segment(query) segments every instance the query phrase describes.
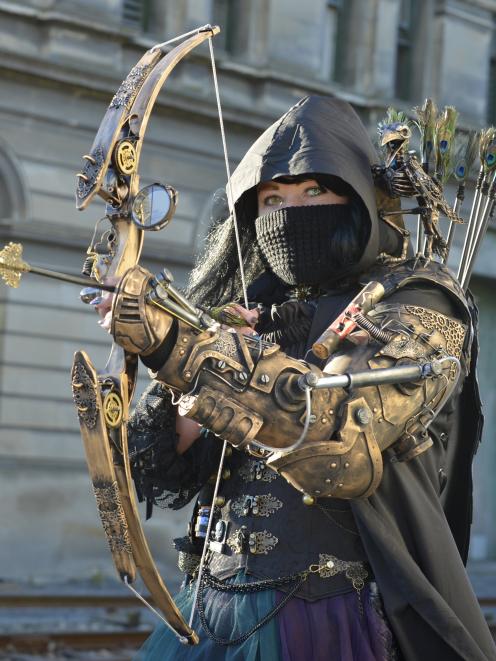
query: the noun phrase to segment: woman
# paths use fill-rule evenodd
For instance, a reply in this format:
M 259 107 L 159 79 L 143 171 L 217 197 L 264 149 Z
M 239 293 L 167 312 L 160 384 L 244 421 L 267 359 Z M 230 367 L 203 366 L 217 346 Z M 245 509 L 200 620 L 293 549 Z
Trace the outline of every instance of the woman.
M 348 103 L 319 96 L 301 100 L 257 140 L 233 174 L 230 189 L 236 207 L 251 310 L 240 307 L 241 289 L 232 216 L 220 220 L 212 230 L 205 254 L 192 274 L 189 296 L 202 306 L 228 305 L 227 314 L 235 312 L 265 340 L 278 342 L 286 355 L 320 364 L 309 348 L 370 279 L 385 283 L 386 299 L 374 313 L 376 326 L 402 328 L 405 335 L 427 344 L 439 332 L 439 350 L 458 355 L 463 372 L 448 403 L 412 451 L 404 415 L 416 386 L 401 388 L 396 402 L 385 401 L 373 420 L 400 442 L 383 453 L 384 473 L 377 490 L 368 498 L 302 500 L 300 493 L 257 458 L 236 450 L 229 454 L 215 509 L 215 527 L 206 561 L 210 585 L 201 587 L 194 624 L 202 640 L 196 648 L 182 647 L 169 632 L 159 626 L 138 655 L 142 660 L 173 658 L 289 660 L 464 659 L 472 661 L 496 658 L 495 649 L 466 575 L 460 553 L 466 557 L 470 503 L 470 463 L 478 439 L 473 429 L 462 429 L 454 412 L 463 405 L 465 420 L 477 418 L 476 386 L 470 366 L 474 312 L 449 274 L 437 264 L 419 265 L 404 260 L 406 232 L 380 220 L 370 168 L 378 159 L 365 129 Z M 187 582 L 176 602 L 188 617 L 197 585 L 193 579 L 205 534 L 204 523 L 212 497 L 211 476 L 215 473 L 220 453 L 220 440 L 187 418 L 177 418 L 167 388 L 157 380 L 144 394 L 129 425 L 131 454 L 138 493 L 152 504 L 178 509 L 198 495 L 188 537 L 176 541 Z M 375 336 L 361 331 L 324 368 L 331 372 L 369 368 L 384 348 Z M 443 333 L 443 328 L 457 329 L 461 336 L 457 345 Z M 338 401 L 341 413 L 351 393 L 342 392 Z M 142 360 L 157 370 L 153 356 Z M 339 411 L 328 411 L 339 423 Z

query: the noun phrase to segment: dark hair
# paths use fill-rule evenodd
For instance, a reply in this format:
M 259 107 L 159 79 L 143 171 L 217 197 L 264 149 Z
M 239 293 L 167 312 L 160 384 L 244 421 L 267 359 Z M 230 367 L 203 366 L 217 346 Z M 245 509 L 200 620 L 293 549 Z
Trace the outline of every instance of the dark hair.
M 227 218 L 214 218 L 211 229 L 206 239 L 205 247 L 190 275 L 187 292 L 192 301 L 199 305 L 212 306 L 242 299 L 242 288 L 233 217 L 231 213 Z M 321 186 L 349 199 L 351 222 L 344 225 L 340 243 L 345 254 L 358 237 L 362 254 L 367 244 L 370 233 L 370 221 L 368 212 L 361 198 L 348 184 L 338 177 L 322 174 L 305 174 L 292 177 L 280 177 L 275 180 L 284 183 L 297 183 L 308 180 L 315 180 Z M 248 288 L 264 271 L 265 265 L 256 238 L 254 221 L 258 214 L 257 189 L 253 188 L 244 193 L 236 204 L 236 213 L 242 258 L 245 271 L 245 280 Z

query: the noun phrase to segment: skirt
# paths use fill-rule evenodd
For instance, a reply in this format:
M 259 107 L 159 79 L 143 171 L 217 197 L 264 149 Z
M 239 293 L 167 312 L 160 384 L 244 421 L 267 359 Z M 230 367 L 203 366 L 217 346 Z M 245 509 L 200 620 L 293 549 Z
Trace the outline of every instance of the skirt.
M 241 643 L 234 645 L 219 644 L 210 638 L 202 627 L 196 610 L 193 625 L 200 638 L 198 646 L 183 645 L 165 625 L 159 625 L 136 655 L 133 661 L 192 661 L 352 661 L 391 661 L 399 659 L 393 635 L 385 617 L 376 583 L 367 583 L 360 595 L 354 591 L 312 602 L 293 596 L 275 616 Z M 204 610 L 209 629 L 218 638 L 231 640 L 240 637 L 260 622 L 286 595 L 273 589 L 245 594 L 220 592 L 207 588 L 204 597 Z M 189 621 L 195 590 L 194 583 L 179 592 L 175 600 L 185 619 Z M 228 581 L 234 585 L 252 580 L 243 573 Z

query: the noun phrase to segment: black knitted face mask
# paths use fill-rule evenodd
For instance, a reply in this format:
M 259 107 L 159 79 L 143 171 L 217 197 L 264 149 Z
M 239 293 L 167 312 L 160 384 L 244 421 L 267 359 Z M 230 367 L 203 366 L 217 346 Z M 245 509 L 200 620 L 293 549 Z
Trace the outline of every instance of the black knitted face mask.
M 335 204 L 283 208 L 258 217 L 255 221 L 256 237 L 263 256 L 271 269 L 280 279 L 289 285 L 323 285 L 336 279 L 361 257 L 365 246 L 367 231 L 361 218 L 354 215 L 349 204 Z

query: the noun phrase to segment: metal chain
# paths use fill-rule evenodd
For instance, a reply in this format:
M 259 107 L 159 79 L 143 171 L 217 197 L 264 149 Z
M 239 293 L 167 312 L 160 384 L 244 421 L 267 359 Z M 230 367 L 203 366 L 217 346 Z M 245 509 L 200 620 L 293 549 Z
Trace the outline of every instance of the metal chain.
M 237 638 L 227 639 L 216 635 L 211 629 L 207 621 L 204 605 L 204 591 L 207 584 L 205 579 L 206 573 L 202 576 L 202 583 L 198 592 L 198 612 L 201 625 L 208 637 L 217 644 L 227 646 L 231 646 L 238 645 L 244 642 L 252 635 L 275 617 L 286 604 L 293 596 L 308 576 L 308 570 L 299 574 L 287 578 L 299 579 L 291 589 L 276 606 L 275 606 L 256 624 Z M 251 584 L 244 584 L 243 587 L 259 585 L 263 583 L 273 583 L 276 581 L 281 581 L 284 579 L 275 579 L 267 581 L 261 581 Z M 245 590 L 235 590 L 242 586 L 232 585 L 233 592 L 245 592 Z M 272 586 L 254 588 L 253 592 L 271 588 Z

